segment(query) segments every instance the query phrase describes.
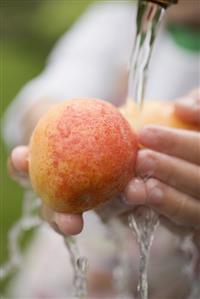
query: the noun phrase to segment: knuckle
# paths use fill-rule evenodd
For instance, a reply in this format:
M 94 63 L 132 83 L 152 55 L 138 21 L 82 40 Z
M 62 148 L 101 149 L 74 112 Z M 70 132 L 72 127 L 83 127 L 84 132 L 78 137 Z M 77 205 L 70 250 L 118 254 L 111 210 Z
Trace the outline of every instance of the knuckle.
M 187 197 L 183 196 L 181 198 L 180 204 L 174 208 L 174 209 L 171 215 L 173 217 L 177 219 L 175 220 L 182 222 L 183 218 L 184 220 L 185 214 L 187 211 L 186 205 L 187 203 L 186 198 Z
M 156 153 L 152 150 L 148 149 L 143 149 L 139 151 L 138 155 L 138 159 L 142 161 L 145 159 L 149 159 L 153 157 L 154 157 L 154 153 Z
M 146 183 L 147 189 L 147 202 L 151 204 L 156 204 L 157 208 L 159 205 L 159 209 L 161 209 L 161 211 L 164 204 L 163 197 L 165 197 L 165 187 L 159 180 L 152 178 L 150 179 L 148 179 Z
M 139 150 L 136 166 L 136 174 L 138 174 L 140 176 L 149 178 L 150 177 L 154 175 L 155 171 L 156 164 L 158 163 L 158 158 L 155 152 L 149 149 L 145 149 L 140 151 Z
M 147 181 L 149 191 L 155 190 L 153 189 L 156 188 L 160 187 L 160 183 L 157 179 L 153 178 L 148 179 L 148 183 Z

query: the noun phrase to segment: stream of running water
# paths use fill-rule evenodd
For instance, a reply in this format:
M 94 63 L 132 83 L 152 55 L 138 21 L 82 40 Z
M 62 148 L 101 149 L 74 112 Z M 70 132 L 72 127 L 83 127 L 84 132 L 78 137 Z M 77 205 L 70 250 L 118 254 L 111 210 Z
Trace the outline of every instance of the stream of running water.
M 149 64 L 154 43 L 161 20 L 165 10 L 163 7 L 157 4 L 144 1 L 138 1 L 138 8 L 136 22 L 136 37 L 131 56 L 129 71 L 128 94 L 126 104 L 129 108 L 129 102 L 134 101 L 137 105 L 137 109 L 141 111 L 143 104 L 146 84 L 148 73 Z M 159 217 L 154 211 L 148 208 L 139 207 L 136 212 L 129 216 L 128 221 L 130 228 L 136 236 L 137 241 L 139 246 L 140 254 L 139 279 L 138 286 L 139 299 L 148 299 L 148 288 L 147 269 L 150 249 L 154 236 L 155 229 L 159 224 Z

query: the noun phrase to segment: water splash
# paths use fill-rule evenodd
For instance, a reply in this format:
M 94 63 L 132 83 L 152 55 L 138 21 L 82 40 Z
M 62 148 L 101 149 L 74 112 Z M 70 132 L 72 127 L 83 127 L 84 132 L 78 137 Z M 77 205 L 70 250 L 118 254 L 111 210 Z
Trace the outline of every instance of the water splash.
M 159 218 L 157 214 L 153 211 L 145 207 L 139 207 L 134 214 L 129 215 L 128 219 L 129 227 L 136 237 L 139 247 L 140 251 L 140 255 L 139 276 L 138 291 L 141 299 L 148 299 L 148 290 L 147 269 L 150 249 L 153 241 L 155 231 L 159 224 Z
M 70 257 L 71 264 L 73 269 L 73 276 L 74 274 L 73 281 L 73 286 L 74 288 L 73 295 L 78 299 L 86 298 L 87 294 L 87 278 L 88 262 L 86 258 L 85 257 L 81 257 L 77 246 L 77 242 L 75 238 L 76 237 L 67 236 L 63 236 L 65 244 L 68 250 Z
M 10 276 L 13 272 L 20 268 L 23 262 L 22 249 L 20 243 L 24 233 L 39 226 L 43 222 L 38 215 L 38 209 L 40 206 L 40 200 L 33 198 L 34 196 L 31 191 L 26 191 L 24 197 L 23 205 L 22 210 L 22 215 L 20 219 L 15 223 L 8 233 L 8 243 L 9 259 L 5 264 L 0 267 L 0 280 L 4 280 Z
M 23 202 L 22 210 L 22 214 L 20 218 L 13 226 L 8 233 L 8 243 L 9 259 L 5 264 L 0 267 L 0 279 L 4 280 L 10 277 L 10 275 L 20 268 L 23 264 L 23 255 L 21 245 L 21 241 L 23 237 L 26 232 L 40 226 L 43 222 L 39 215 L 39 209 L 41 205 L 41 201 L 38 197 L 36 200 L 34 193 L 31 191 L 25 191 Z M 87 266 L 87 262 L 86 258 L 80 256 L 79 252 L 77 247 L 75 238 L 71 237 L 67 237 L 63 236 L 66 246 L 70 255 L 71 264 L 74 271 L 74 296 L 79 299 L 80 298 L 85 298 L 87 294 L 86 274 Z
M 164 8 L 157 4 L 143 1 L 138 1 L 138 7 L 136 23 L 136 37 L 130 60 L 129 80 L 128 85 L 128 94 L 126 104 L 129 108 L 129 101 L 135 101 L 138 109 L 142 109 L 148 72 L 148 69 L 152 51 L 158 28 L 159 28 L 160 22 L 164 13 Z M 129 216 L 128 220 L 130 229 L 135 233 L 139 245 L 140 253 L 140 274 L 139 278 L 138 291 L 141 299 L 148 299 L 148 291 L 147 268 L 149 256 L 149 251 L 153 240 L 154 232 L 159 223 L 159 219 L 155 212 L 147 208 L 139 208 L 137 212 Z

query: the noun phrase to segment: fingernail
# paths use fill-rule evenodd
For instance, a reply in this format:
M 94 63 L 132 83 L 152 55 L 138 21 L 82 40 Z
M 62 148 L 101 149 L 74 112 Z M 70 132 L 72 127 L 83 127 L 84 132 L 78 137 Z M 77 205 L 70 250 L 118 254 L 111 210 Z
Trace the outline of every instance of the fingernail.
M 154 179 L 151 179 L 146 182 L 147 192 L 147 203 L 152 204 L 157 204 L 161 203 L 164 197 L 164 194 L 160 187 L 159 188 L 158 181 Z
M 153 175 L 155 171 L 156 165 L 155 160 L 151 158 L 147 158 L 149 159 L 144 162 L 145 163 L 144 168 L 144 176 L 147 178 Z
M 156 168 L 156 162 L 154 158 L 153 158 L 149 152 L 149 150 L 143 150 L 138 153 L 138 162 L 139 160 L 136 170 L 138 176 L 142 176 L 143 178 L 147 178 L 147 179 L 153 176 L 155 172 Z
M 141 179 L 135 178 L 134 179 L 130 181 L 125 191 L 125 197 L 124 199 L 125 203 L 132 205 L 142 204 L 146 203 L 145 202 L 146 195 L 144 182 Z
M 155 127 L 153 126 L 147 126 L 140 130 L 138 135 L 139 141 L 141 144 L 145 145 L 147 144 L 152 145 L 157 143 L 157 131 Z

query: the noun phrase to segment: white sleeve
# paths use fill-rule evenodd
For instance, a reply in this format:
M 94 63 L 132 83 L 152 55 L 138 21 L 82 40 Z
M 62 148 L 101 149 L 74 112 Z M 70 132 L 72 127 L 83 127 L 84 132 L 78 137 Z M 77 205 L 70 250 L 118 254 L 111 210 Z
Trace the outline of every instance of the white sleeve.
M 125 69 L 128 63 L 131 41 L 134 35 L 134 28 L 135 7 L 123 2 L 112 1 L 107 3 L 103 2 L 99 2 L 91 7 L 79 20 L 68 33 L 61 38 L 50 55 L 47 65 L 42 73 L 23 87 L 13 102 L 7 110 L 4 119 L 4 127 L 3 132 L 6 143 L 11 146 L 14 146 L 21 143 L 21 131 L 25 125 L 22 121 L 23 117 L 31 106 L 44 98 L 51 98 L 60 101 L 73 97 L 97 97 L 112 101 L 115 87 L 119 79 L 121 71 Z

